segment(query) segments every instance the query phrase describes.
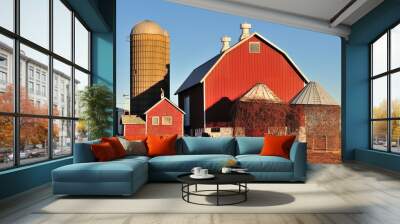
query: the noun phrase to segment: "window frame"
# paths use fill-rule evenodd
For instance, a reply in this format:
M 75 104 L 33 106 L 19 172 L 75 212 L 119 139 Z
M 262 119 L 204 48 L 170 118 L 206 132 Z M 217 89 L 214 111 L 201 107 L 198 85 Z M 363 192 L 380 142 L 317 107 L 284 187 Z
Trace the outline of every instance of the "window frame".
M 0 69 L 2 69 L 7 70 L 8 66 L 8 59 L 7 55 L 5 55 L 1 53 L 0 54 L 0 58 L 1 58 L 5 59 L 2 61 L 5 61 L 5 65 L 0 64 Z
M 0 85 L 5 85 L 6 87 L 8 77 L 6 72 L 0 69 Z M 4 80 L 3 78 L 4 76 Z
M 7 73 L 9 60 L 8 56 L 1 53 L 0 54 L 0 58 L 3 58 L 5 62 L 4 65 L 0 64 L 0 91 L 2 91 L 3 86 L 4 84 L 4 88 L 8 88 L 7 87 L 8 74 Z M 1 76 L 3 76 L 4 74 L 4 81 L 3 78 Z
M 173 124 L 173 117 L 169 115 L 164 115 L 166 116 L 162 116 L 161 119 L 161 125 L 166 126 L 172 126 Z M 165 122 L 169 119 L 170 123 Z
M 160 124 L 160 117 L 158 116 L 152 116 L 151 119 L 151 125 L 154 126 L 159 126 Z M 155 122 L 156 119 L 157 122 Z
M 75 108 L 72 107 L 72 111 L 70 116 L 61 116 L 53 115 L 53 58 L 67 65 L 71 66 L 71 83 L 75 83 L 75 69 L 87 74 L 89 78 L 88 86 L 92 86 L 92 75 L 91 71 L 92 59 L 91 55 L 92 43 L 91 44 L 92 31 L 79 15 L 65 0 L 58 0 L 63 4 L 71 11 L 71 15 L 70 22 L 72 27 L 71 34 L 71 59 L 65 58 L 54 51 L 53 40 L 53 33 L 55 29 L 53 27 L 54 16 L 53 11 L 53 0 L 48 0 L 49 4 L 49 44 L 48 49 L 20 35 L 20 0 L 13 0 L 13 7 L 14 12 L 13 17 L 13 31 L 0 26 L 0 35 L 12 39 L 13 45 L 12 73 L 14 82 L 14 87 L 13 112 L 4 112 L 0 111 L 0 116 L 5 117 L 10 116 L 13 120 L 13 153 L 14 157 L 13 166 L 10 167 L 0 168 L 0 172 L 40 163 L 56 159 L 56 160 L 72 156 L 74 150 L 76 122 L 80 118 L 75 116 Z M 57 157 L 54 158 L 53 152 L 54 150 L 53 144 L 48 144 L 48 158 L 37 162 L 21 164 L 20 157 L 20 118 L 42 118 L 47 119 L 48 125 L 48 131 L 47 142 L 50 143 L 53 141 L 53 121 L 58 120 L 66 120 L 71 121 L 72 126 L 71 141 L 71 154 Z M 46 115 L 23 113 L 20 110 L 20 70 L 21 56 L 20 47 L 22 44 L 48 56 L 49 61 L 47 74 L 48 82 L 45 93 L 48 97 L 48 105 L 49 109 Z M 88 53 L 89 60 L 88 70 L 75 63 L 75 27 L 74 22 L 76 18 L 81 23 L 88 32 Z M 32 80 L 35 84 L 36 76 L 36 70 L 33 70 L 33 79 L 30 78 L 30 73 L 26 73 L 26 81 Z M 75 103 L 75 89 L 73 84 L 70 90 L 73 94 L 72 99 L 72 106 Z M 27 63 L 27 72 L 30 67 Z M 41 79 L 38 80 L 41 84 Z
M 252 54 L 257 54 L 261 53 L 261 43 L 258 41 L 250 41 L 249 44 L 249 53 Z M 258 45 L 258 49 L 257 51 L 253 51 L 252 46 L 253 45 Z
M 400 117 L 392 117 L 392 100 L 391 96 L 392 88 L 391 82 L 392 78 L 396 73 L 400 72 L 400 67 L 395 68 L 391 68 L 391 32 L 394 27 L 400 26 L 400 22 L 398 21 L 392 25 L 370 42 L 368 46 L 369 46 L 369 133 L 370 131 L 369 138 L 370 150 L 384 152 L 394 154 L 400 154 L 400 152 L 396 152 L 392 151 L 392 121 L 400 121 Z M 382 77 L 386 77 L 387 93 L 386 118 L 373 118 L 373 81 Z M 386 71 L 375 75 L 373 73 L 373 44 L 385 35 L 387 35 L 387 64 Z M 386 132 L 387 137 L 386 140 L 386 150 L 381 150 L 374 148 L 374 143 L 373 122 L 377 121 L 386 121 Z

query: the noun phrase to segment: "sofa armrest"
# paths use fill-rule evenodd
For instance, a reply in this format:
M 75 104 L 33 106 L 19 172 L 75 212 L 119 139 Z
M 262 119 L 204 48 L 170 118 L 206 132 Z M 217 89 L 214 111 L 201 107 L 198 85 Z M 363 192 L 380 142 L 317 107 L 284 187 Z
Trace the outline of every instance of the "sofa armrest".
M 293 173 L 293 177 L 295 181 L 305 181 L 306 179 L 307 165 L 307 144 L 301 142 L 295 141 L 292 146 L 291 148 L 290 155 L 290 159 L 293 163 L 294 169 Z
M 100 143 L 100 141 L 99 140 L 96 140 L 92 141 L 84 142 L 80 143 L 76 143 L 74 144 L 73 163 L 78 163 L 95 162 L 96 160 L 91 150 L 91 145 Z

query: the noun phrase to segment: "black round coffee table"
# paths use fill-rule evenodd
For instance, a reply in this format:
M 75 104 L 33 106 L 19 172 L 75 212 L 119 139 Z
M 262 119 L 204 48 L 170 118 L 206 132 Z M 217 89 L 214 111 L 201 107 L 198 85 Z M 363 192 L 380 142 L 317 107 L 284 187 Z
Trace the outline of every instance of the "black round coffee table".
M 255 180 L 255 178 L 253 175 L 246 173 L 233 173 L 225 174 L 219 173 L 213 174 L 215 177 L 211 179 L 194 179 L 190 177 L 191 173 L 188 174 L 183 174 L 178 176 L 176 179 L 182 183 L 182 199 L 189 203 L 201 205 L 215 205 L 219 206 L 228 205 L 232 205 L 244 202 L 247 200 L 247 193 L 249 190 L 246 184 Z M 190 196 L 216 197 L 216 204 L 206 204 L 194 202 L 190 200 Z M 229 203 L 221 203 L 221 197 L 231 197 L 234 196 L 241 196 L 239 200 Z M 198 190 L 197 185 L 215 185 L 217 189 L 213 190 Z M 220 185 L 234 185 L 238 186 L 237 190 L 228 190 L 220 189 Z M 195 186 L 195 190 L 193 191 L 190 190 L 190 186 Z M 210 192 L 215 192 L 215 194 L 205 194 Z

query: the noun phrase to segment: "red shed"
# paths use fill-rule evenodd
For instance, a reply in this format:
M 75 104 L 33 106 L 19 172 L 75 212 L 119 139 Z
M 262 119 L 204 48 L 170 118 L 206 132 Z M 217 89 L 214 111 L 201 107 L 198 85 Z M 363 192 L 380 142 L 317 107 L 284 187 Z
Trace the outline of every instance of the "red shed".
M 135 115 L 123 115 L 122 118 L 122 123 L 124 126 L 124 136 L 141 136 L 146 134 L 146 124 L 144 120 L 139 117 Z
M 178 106 L 173 103 L 168 99 L 164 97 L 161 100 L 145 112 L 146 118 L 146 134 L 151 135 L 169 135 L 176 134 L 179 136 L 183 136 L 183 121 L 185 112 L 181 110 Z
M 287 103 L 300 92 L 309 81 L 306 77 L 284 51 L 257 33 L 245 35 L 246 30 L 243 30 L 242 37 L 240 41 L 230 48 L 226 41 L 231 39 L 225 37 L 221 40 L 224 44 L 223 48 L 220 53 L 195 69 L 178 89 L 176 93 L 179 99 L 179 106 L 186 112 L 185 119 L 185 129 L 193 134 L 201 132 L 208 128 L 218 129 L 218 127 L 225 127 L 230 125 L 232 119 L 229 115 L 234 102 L 250 89 L 258 83 L 267 85 L 284 103 Z

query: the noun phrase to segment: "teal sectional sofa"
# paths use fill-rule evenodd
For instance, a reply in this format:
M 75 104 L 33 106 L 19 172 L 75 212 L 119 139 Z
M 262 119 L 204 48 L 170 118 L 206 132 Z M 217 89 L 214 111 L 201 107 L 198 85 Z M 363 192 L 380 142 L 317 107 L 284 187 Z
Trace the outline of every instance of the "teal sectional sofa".
M 95 141 L 75 144 L 74 163 L 66 166 L 60 167 L 52 171 L 53 194 L 82 195 L 132 195 L 143 185 L 148 182 L 176 181 L 176 177 L 181 174 L 190 172 L 193 167 L 199 166 L 208 169 L 212 172 L 217 172 L 230 160 L 236 160 L 241 167 L 246 169 L 256 177 L 256 181 L 263 182 L 304 182 L 306 178 L 306 143 L 295 142 L 292 146 L 289 159 L 272 156 L 258 156 L 265 140 L 261 137 L 224 137 L 220 138 L 198 137 L 184 137 L 177 140 L 177 155 L 167 156 L 160 156 L 151 158 L 146 156 L 128 156 L 121 159 L 105 162 L 96 162 L 89 145 L 99 142 Z

